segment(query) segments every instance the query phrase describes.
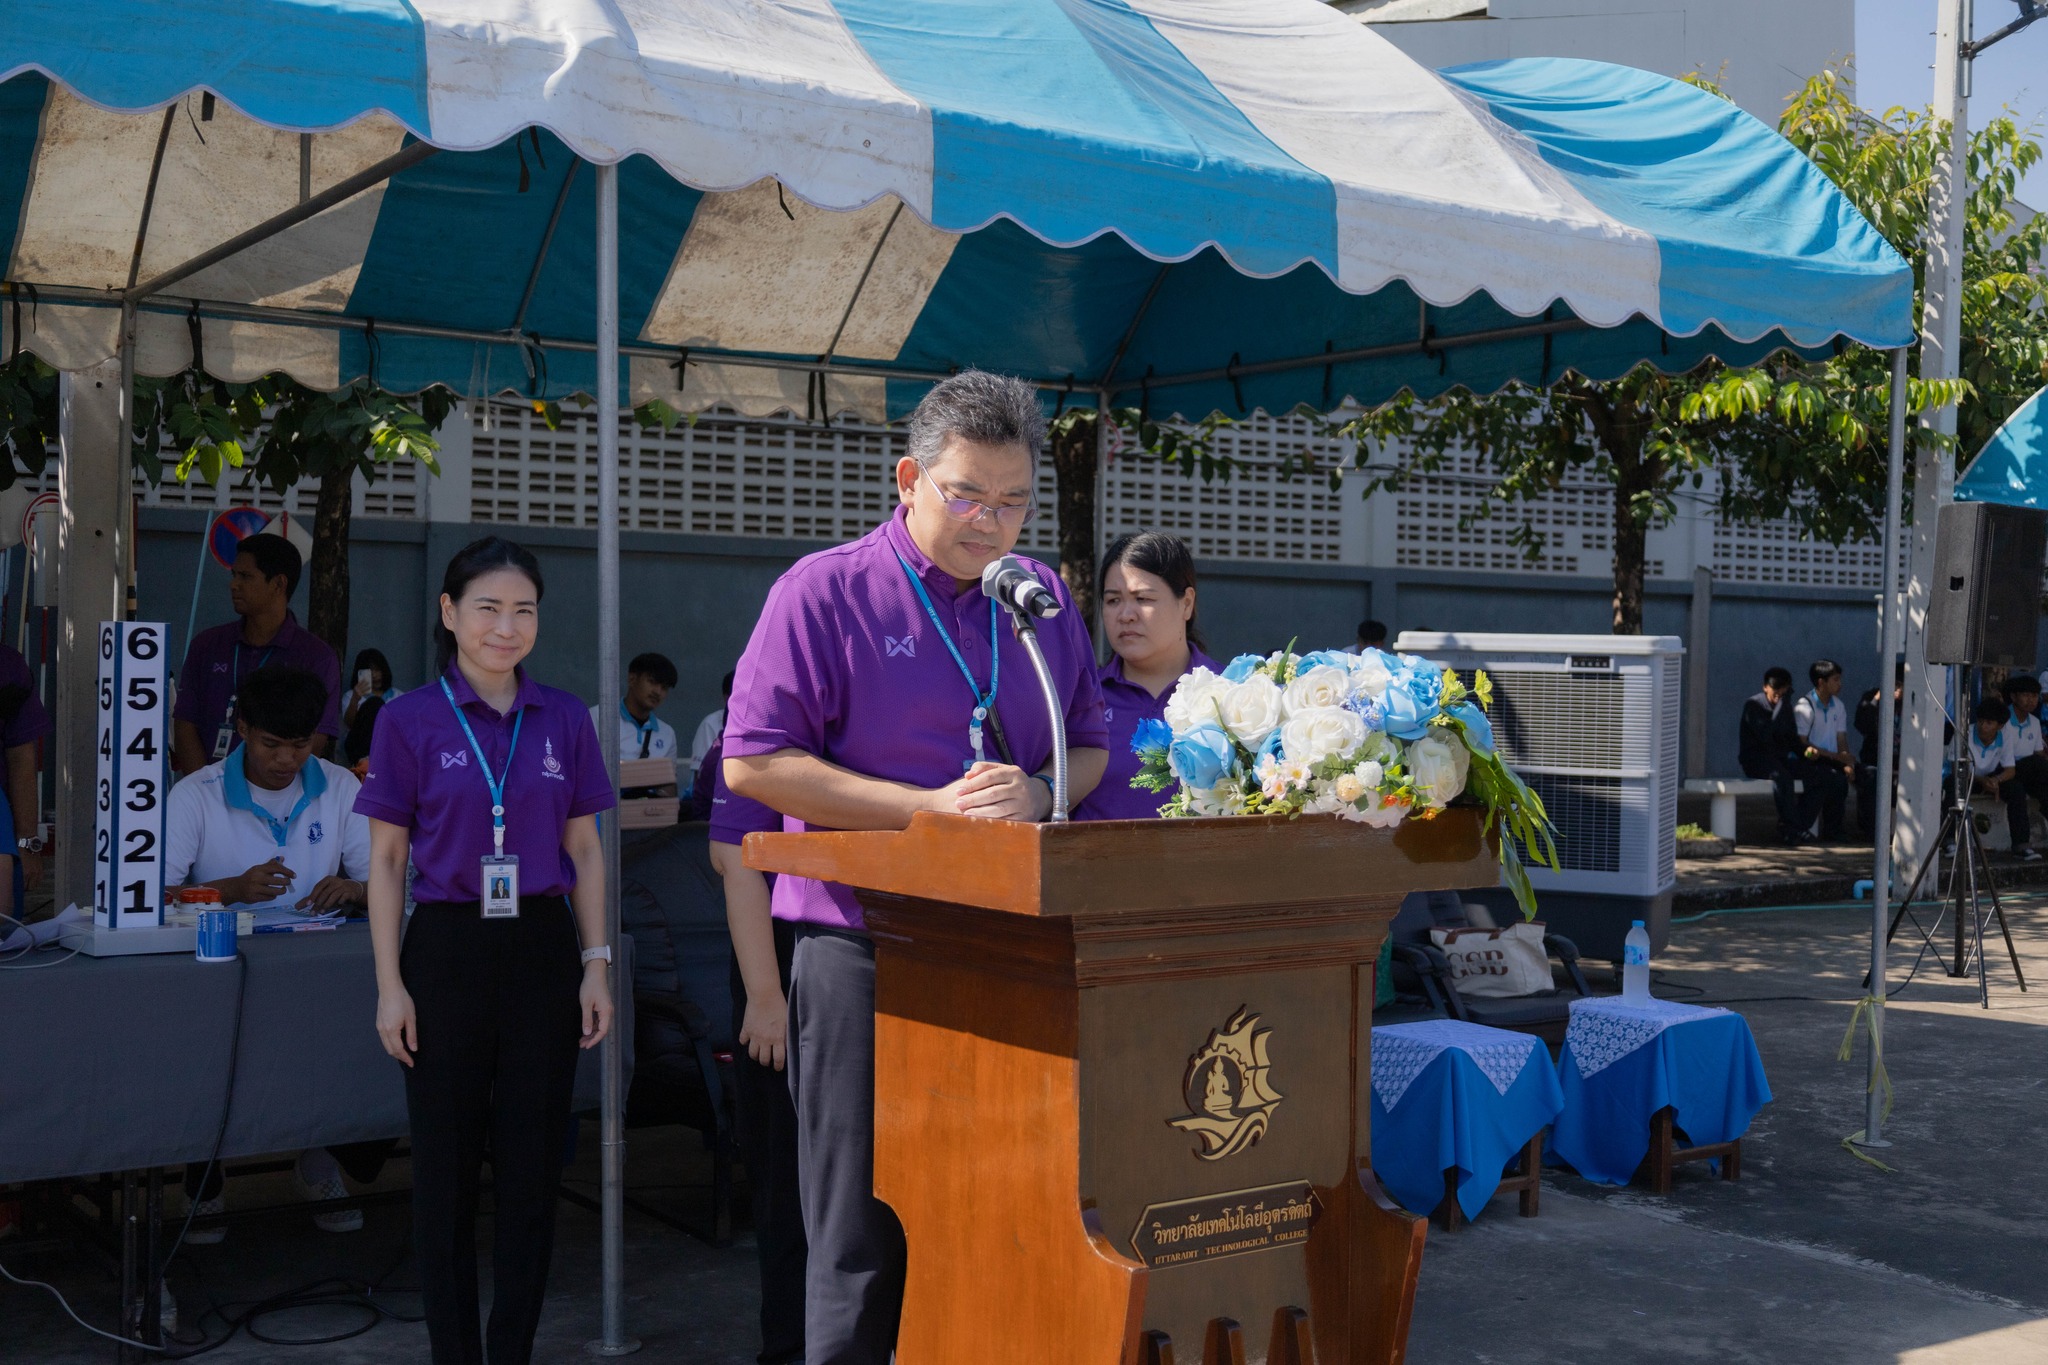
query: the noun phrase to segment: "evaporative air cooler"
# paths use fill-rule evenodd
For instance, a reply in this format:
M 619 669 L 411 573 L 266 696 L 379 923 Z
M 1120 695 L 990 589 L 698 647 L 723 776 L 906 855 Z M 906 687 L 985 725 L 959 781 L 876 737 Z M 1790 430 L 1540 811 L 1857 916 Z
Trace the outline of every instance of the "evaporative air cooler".
M 1484 669 L 1493 681 L 1492 718 L 1497 744 L 1506 762 L 1542 797 L 1557 831 L 1559 871 L 1532 870 L 1540 918 L 1592 957 L 1620 960 L 1631 920 L 1643 919 L 1658 950 L 1666 944 L 1674 879 L 1676 809 L 1679 784 L 1681 641 L 1678 637 L 1403 632 L 1396 649 L 1442 662 L 1470 680 L 1473 670 Z M 1474 897 L 1511 911 L 1504 890 Z

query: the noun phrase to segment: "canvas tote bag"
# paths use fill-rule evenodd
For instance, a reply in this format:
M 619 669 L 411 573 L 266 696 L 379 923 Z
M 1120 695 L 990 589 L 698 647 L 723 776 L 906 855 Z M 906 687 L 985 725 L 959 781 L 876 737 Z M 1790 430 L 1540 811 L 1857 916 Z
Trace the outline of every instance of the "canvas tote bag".
M 1545 925 L 1540 921 L 1517 923 L 1498 928 L 1430 929 L 1431 941 L 1445 953 L 1451 967 L 1453 985 L 1462 995 L 1493 998 L 1522 996 L 1552 989 L 1554 984 L 1544 942 Z

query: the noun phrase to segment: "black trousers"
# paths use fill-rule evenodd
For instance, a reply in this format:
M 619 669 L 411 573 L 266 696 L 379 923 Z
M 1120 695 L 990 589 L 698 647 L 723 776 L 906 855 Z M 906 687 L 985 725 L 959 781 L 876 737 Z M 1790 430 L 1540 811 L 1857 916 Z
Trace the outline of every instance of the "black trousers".
M 1800 836 L 1812 825 L 1817 809 L 1811 787 L 1803 794 L 1793 790 L 1798 777 L 1788 765 L 1751 760 L 1742 764 L 1746 776 L 1752 779 L 1766 779 L 1772 781 L 1780 841 L 1790 842 Z
M 566 901 L 559 897 L 522 897 L 519 918 L 485 921 L 477 904 L 420 904 L 409 922 L 401 953 L 401 972 L 417 1014 L 418 1050 L 405 1074 L 412 1149 L 415 1252 L 434 1365 L 528 1365 L 548 1279 L 562 1159 L 581 1029 L 579 939 Z M 494 1181 L 493 1300 L 487 1332 L 480 1334 L 475 1229 L 481 1166 L 488 1154 Z
M 807 1243 L 806 1365 L 888 1365 L 895 1347 L 907 1268 L 904 1232 L 892 1210 L 873 1195 L 874 1073 L 874 946 L 863 934 L 798 925 L 792 976 L 788 1077 L 798 1116 L 801 1199 Z
M 2034 754 L 2015 761 L 2015 778 L 2011 784 L 2021 789 L 2025 795 L 2020 799 L 2020 808 L 2024 812 L 2026 798 L 2030 797 L 2041 806 L 2044 817 L 2048 817 L 2048 755 Z M 2016 840 L 2015 848 L 2029 841 L 2026 836 Z M 2029 826 L 2026 834 L 2032 833 Z
M 1793 767 L 1793 771 L 1804 787 L 1804 800 L 1801 804 L 1801 812 L 1810 823 L 1813 812 L 1817 811 L 1821 821 L 1821 837 L 1830 841 L 1839 838 L 1843 831 L 1850 783 L 1849 778 L 1840 765 L 1831 761 L 1800 759 Z M 1800 825 L 1802 831 L 1809 826 Z
M 784 1073 L 754 1062 L 742 1046 L 735 1051 L 738 1140 L 751 1191 L 761 1295 L 760 1326 L 762 1342 L 757 1361 L 762 1365 L 790 1365 L 804 1359 L 804 1316 L 807 1251 L 799 1189 L 797 1112 Z M 796 926 L 777 919 L 774 932 L 782 990 L 786 999 L 790 989 Z M 739 1033 L 748 999 L 736 959 L 732 965 L 733 1031 Z

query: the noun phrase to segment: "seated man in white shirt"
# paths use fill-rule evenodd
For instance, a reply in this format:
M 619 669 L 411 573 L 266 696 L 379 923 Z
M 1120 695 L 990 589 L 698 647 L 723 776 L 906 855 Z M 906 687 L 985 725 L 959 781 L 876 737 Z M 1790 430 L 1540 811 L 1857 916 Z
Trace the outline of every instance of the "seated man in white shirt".
M 2012 734 L 2007 725 L 2011 713 L 2007 706 L 1996 698 L 1986 697 L 1977 704 L 1967 746 L 1973 791 L 1981 791 L 2001 801 L 2005 805 L 2012 851 L 2023 860 L 2037 860 L 2040 855 L 2030 848 L 2026 791 L 2015 775 L 2015 760 L 2011 745 Z
M 320 911 L 363 905 L 369 858 L 369 823 L 353 811 L 360 784 L 348 770 L 312 755 L 327 702 L 325 683 L 309 671 L 282 664 L 260 668 L 244 681 L 235 699 L 234 721 L 242 742 L 225 757 L 184 778 L 172 789 L 166 810 L 165 887 L 211 885 L 226 906 L 287 906 Z M 297 1173 L 308 1200 L 347 1199 L 338 1154 L 362 1180 L 372 1179 L 391 1143 L 363 1144 L 334 1151 L 301 1152 Z M 219 1170 L 197 1164 L 187 1167 L 186 1186 L 201 1219 L 224 1211 Z M 361 1208 L 341 1208 L 315 1214 L 315 1223 L 325 1231 L 348 1232 L 362 1228 Z M 226 1230 L 218 1224 L 196 1224 L 186 1238 L 193 1243 L 219 1242 Z
M 727 715 L 727 706 L 722 706 L 701 718 L 694 734 L 688 762 L 693 773 L 701 773 L 706 758 L 722 737 Z M 722 698 L 729 704 L 735 680 L 735 672 L 729 670 L 721 680 Z
M 2002 731 L 2015 769 L 2013 783 L 2041 806 L 2044 816 L 2048 816 L 2048 751 L 2048 736 L 2044 736 L 2043 725 L 2038 713 L 2041 699 L 2040 681 L 2030 675 L 2015 675 L 2006 681 L 2003 691 L 2012 715 Z M 2040 856 L 2029 844 L 2024 847 L 2015 845 L 2015 853 L 2024 861 L 2038 860 Z
M 679 757 L 676 733 L 672 726 L 653 715 L 676 684 L 678 675 L 675 665 L 666 656 L 651 652 L 635 656 L 628 665 L 628 677 L 615 722 L 619 758 L 623 760 L 662 758 L 673 761 Z M 592 721 L 600 738 L 607 733 L 605 718 L 599 714 L 600 707 L 591 707 Z

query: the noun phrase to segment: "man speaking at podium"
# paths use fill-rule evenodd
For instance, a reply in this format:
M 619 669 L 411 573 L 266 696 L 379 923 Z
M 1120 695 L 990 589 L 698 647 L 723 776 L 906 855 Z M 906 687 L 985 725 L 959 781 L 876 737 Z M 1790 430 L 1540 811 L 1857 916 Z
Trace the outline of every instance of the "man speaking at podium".
M 983 568 L 1011 550 L 1032 513 L 1036 462 L 1047 427 L 1033 388 L 1015 379 L 969 370 L 935 385 L 911 416 L 896 478 L 900 503 L 890 520 L 855 542 L 806 556 L 775 583 L 737 671 L 723 743 L 728 787 L 781 813 L 787 831 L 901 829 L 918 810 L 1038 822 L 1052 811 L 1052 724 L 1028 658 L 1000 608 L 979 588 Z M 789 1015 L 788 1073 L 798 1112 L 802 1210 L 809 1244 L 805 1358 L 809 1365 L 886 1365 L 895 1344 L 904 1281 L 904 1237 L 895 1215 L 873 1195 L 874 1057 L 874 951 L 853 893 L 843 886 L 783 875 L 774 887 L 773 913 L 797 925 Z M 1105 769 L 1107 736 L 1089 636 L 1057 574 L 1032 566 L 1063 610 L 1040 624 L 1039 638 L 1066 718 L 1071 805 L 1091 791 Z

